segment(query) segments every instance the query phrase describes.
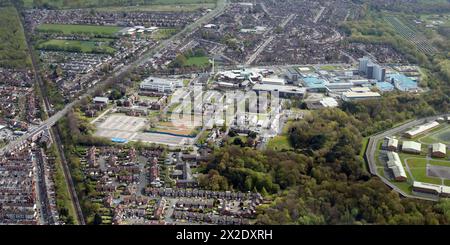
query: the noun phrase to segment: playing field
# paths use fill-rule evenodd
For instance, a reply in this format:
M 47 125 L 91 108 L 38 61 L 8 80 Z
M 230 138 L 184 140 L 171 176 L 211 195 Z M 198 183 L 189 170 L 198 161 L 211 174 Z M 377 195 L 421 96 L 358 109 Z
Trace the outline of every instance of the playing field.
M 105 26 L 83 25 L 77 25 L 55 24 L 43 24 L 39 26 L 38 25 L 37 30 L 41 32 L 58 32 L 62 33 L 66 35 L 75 34 L 100 35 L 107 36 L 113 36 L 122 28 L 115 26 Z
M 62 51 L 76 52 L 91 53 L 100 53 L 113 54 L 116 50 L 108 45 L 108 42 L 87 41 L 69 40 L 58 40 L 54 39 L 41 43 L 37 48 L 45 50 Z
M 191 57 L 187 59 L 184 65 L 185 66 L 190 67 L 188 66 L 204 67 L 209 65 L 209 58 L 207 56 L 203 56 L 201 57 Z

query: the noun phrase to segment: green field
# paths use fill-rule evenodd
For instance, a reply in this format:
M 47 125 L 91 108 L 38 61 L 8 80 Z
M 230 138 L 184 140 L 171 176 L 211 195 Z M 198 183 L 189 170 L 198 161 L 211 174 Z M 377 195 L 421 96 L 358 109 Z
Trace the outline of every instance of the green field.
M 11 6 L 4 7 L 0 7 L 0 67 L 13 68 L 22 68 L 27 67 L 31 65 L 31 60 L 29 56 L 23 28 L 20 21 L 19 16 L 15 8 Z
M 407 154 L 402 153 L 399 155 L 404 165 L 405 159 L 406 161 L 412 174 L 413 174 L 415 180 L 417 181 L 435 184 L 441 185 L 443 181 L 439 178 L 427 176 L 426 165 L 427 167 L 427 161 L 425 158 L 418 156 Z M 441 160 L 430 160 L 429 163 L 430 165 L 443 166 L 450 167 L 450 163 L 449 161 Z M 405 170 L 406 172 L 406 167 Z
M 339 66 L 329 65 L 323 65 L 325 66 L 321 66 L 320 69 L 327 71 L 341 70 L 343 68 Z
M 184 65 L 185 66 L 189 67 L 190 66 L 204 67 L 209 65 L 209 58 L 207 56 L 204 56 L 200 57 L 189 57 Z
M 270 149 L 278 151 L 287 150 L 293 150 L 293 148 L 290 144 L 288 137 L 284 135 L 280 135 L 282 136 L 276 136 L 270 140 L 267 144 L 267 149 Z
M 109 36 L 113 36 L 123 27 L 111 26 L 104 26 L 82 25 L 77 25 L 55 24 L 43 24 L 39 26 L 38 25 L 37 30 L 41 32 L 55 32 L 62 33 L 65 35 L 77 34 L 96 35 Z
M 109 42 L 85 41 L 69 40 L 49 40 L 38 45 L 38 48 L 43 50 L 64 51 L 72 52 L 95 53 L 102 53 L 113 54 L 116 50 L 108 45 Z

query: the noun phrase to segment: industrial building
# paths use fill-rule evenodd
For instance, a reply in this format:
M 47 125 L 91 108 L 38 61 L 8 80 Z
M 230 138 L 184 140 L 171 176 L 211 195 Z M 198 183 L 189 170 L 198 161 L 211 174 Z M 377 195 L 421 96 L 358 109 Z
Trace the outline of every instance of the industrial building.
M 398 74 L 390 74 L 388 77 L 388 81 L 393 84 L 395 88 L 401 91 L 408 92 L 413 92 L 418 90 L 418 86 L 417 82 L 406 76 L 402 74 L 396 73 Z
M 406 132 L 405 131 L 405 136 L 409 138 L 413 138 L 435 128 L 440 125 L 437 121 L 433 121 L 419 126 Z
M 361 87 L 357 88 L 353 88 L 349 90 L 351 91 L 344 92 L 342 95 L 342 99 L 345 101 L 358 101 L 370 99 L 376 99 L 381 97 L 381 96 L 378 92 L 374 92 L 370 91 L 370 89 L 366 87 Z
M 420 154 L 421 152 L 421 144 L 417 142 L 411 141 L 404 141 L 402 147 L 402 151 L 406 153 L 416 154 Z
M 406 181 L 407 177 L 406 173 L 400 159 L 399 155 L 395 152 L 387 152 L 388 162 L 387 160 L 387 165 L 390 170 L 391 170 L 395 180 L 398 181 Z
M 180 87 L 184 86 L 183 85 L 182 81 L 164 79 L 152 77 L 150 77 L 146 79 L 140 84 L 140 89 L 143 91 L 154 91 L 162 93 L 169 93 L 173 92 L 176 88 Z
M 256 84 L 253 86 L 253 90 L 257 93 L 261 92 L 261 91 L 273 93 L 277 92 L 279 93 L 279 97 L 284 98 L 289 98 L 294 97 L 299 98 L 303 98 L 306 92 L 306 90 L 307 89 L 296 86 L 283 85 L 263 84 Z
M 432 155 L 433 157 L 444 158 L 447 156 L 446 149 L 446 145 L 441 143 L 436 143 L 432 145 Z

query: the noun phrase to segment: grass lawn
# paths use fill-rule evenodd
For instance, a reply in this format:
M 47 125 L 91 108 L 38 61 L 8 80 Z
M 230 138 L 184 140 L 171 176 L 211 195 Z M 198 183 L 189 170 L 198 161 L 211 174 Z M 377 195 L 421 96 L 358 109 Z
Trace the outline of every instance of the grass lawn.
M 83 25 L 76 25 L 56 24 L 43 24 L 39 26 L 38 25 L 37 30 L 43 32 L 61 32 L 66 35 L 75 34 L 84 34 L 100 35 L 113 36 L 123 27 L 111 26 L 105 26 Z
M 430 160 L 430 164 L 433 165 L 439 166 L 450 167 L 450 161 L 446 160 L 448 161 L 444 160 Z
M 106 44 L 101 42 L 91 41 L 64 40 L 58 40 L 54 39 L 42 43 L 38 45 L 38 49 L 50 50 L 73 51 L 79 51 L 85 53 L 102 53 L 113 54 L 116 50 Z
M 340 70 L 341 70 L 341 67 L 340 66 L 328 65 L 323 65 L 325 66 L 321 66 L 320 69 L 327 71 Z
M 360 158 L 363 163 L 363 167 L 366 171 L 368 170 L 367 165 L 367 164 L 364 160 L 364 154 L 367 147 L 367 145 L 369 141 L 369 137 L 364 137 L 362 141 L 362 145 L 359 155 Z
M 270 149 L 279 151 L 282 150 L 293 150 L 293 148 L 290 144 L 288 137 L 289 136 L 283 135 L 279 136 L 276 136 L 270 140 L 267 144 L 267 148 Z
M 426 164 L 427 162 L 425 158 L 412 158 L 407 160 L 407 163 L 413 175 L 415 180 L 417 181 L 429 183 L 436 184 L 440 185 L 442 182 L 440 178 L 431 177 L 427 176 L 426 168 Z M 409 155 L 405 158 L 405 154 L 401 154 L 400 157 L 401 158 L 403 163 L 404 163 L 404 159 L 410 157 L 414 157 L 413 155 Z
M 186 61 L 184 65 L 185 66 L 190 66 L 205 67 L 209 65 L 209 57 L 205 56 L 200 56 L 202 57 L 189 57 Z

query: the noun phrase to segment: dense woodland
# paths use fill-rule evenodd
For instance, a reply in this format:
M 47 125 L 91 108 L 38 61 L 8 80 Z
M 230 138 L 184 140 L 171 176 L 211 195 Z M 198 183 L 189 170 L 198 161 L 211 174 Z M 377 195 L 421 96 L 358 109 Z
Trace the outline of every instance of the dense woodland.
M 24 33 L 19 17 L 18 13 L 9 0 L 0 0 L 0 67 L 11 68 L 25 68 L 30 65 L 31 61 L 28 55 L 27 47 Z

